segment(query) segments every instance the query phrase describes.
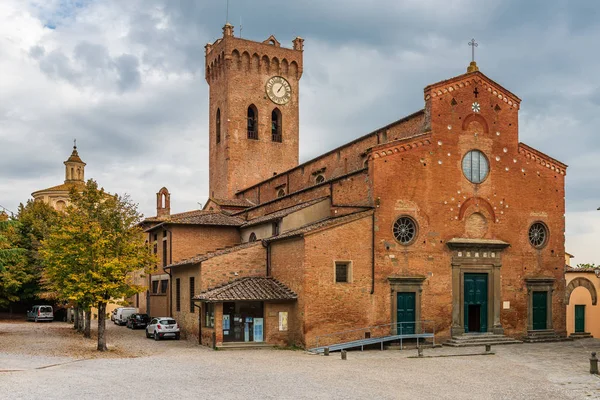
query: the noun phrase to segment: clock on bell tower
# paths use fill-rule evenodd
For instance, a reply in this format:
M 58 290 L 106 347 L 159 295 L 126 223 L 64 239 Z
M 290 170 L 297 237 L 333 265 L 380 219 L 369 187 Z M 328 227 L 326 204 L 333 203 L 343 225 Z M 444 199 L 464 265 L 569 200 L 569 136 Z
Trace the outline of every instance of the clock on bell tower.
M 244 189 L 298 165 L 299 151 L 299 81 L 302 75 L 303 39 L 298 37 L 294 39 L 292 48 L 283 48 L 273 35 L 262 43 L 234 37 L 234 26 L 227 24 L 223 28 L 223 37 L 205 47 L 205 67 L 206 79 L 209 85 L 209 102 L 210 196 L 219 199 L 233 199 L 237 191 Z

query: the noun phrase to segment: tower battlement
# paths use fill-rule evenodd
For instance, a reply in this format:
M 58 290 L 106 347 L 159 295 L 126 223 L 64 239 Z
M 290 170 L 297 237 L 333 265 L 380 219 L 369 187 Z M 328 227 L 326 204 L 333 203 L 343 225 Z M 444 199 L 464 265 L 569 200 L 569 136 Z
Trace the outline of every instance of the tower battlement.
M 283 47 L 274 35 L 261 42 L 240 38 L 234 36 L 234 25 L 226 24 L 223 28 L 223 37 L 205 46 L 205 78 L 209 84 L 222 77 L 228 69 L 243 70 L 249 72 L 288 75 L 300 80 L 303 69 L 303 46 L 304 39 L 297 37 L 292 41 L 292 48 Z

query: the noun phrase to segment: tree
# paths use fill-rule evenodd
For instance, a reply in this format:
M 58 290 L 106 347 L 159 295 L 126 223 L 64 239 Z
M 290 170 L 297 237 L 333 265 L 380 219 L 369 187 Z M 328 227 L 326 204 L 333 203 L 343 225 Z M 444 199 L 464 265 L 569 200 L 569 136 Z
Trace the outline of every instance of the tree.
M 0 216 L 0 307 L 6 307 L 12 302 L 18 301 L 20 297 L 19 295 L 24 284 L 34 279 L 27 271 L 27 266 L 26 249 L 18 247 L 19 230 L 19 222 L 13 219 L 9 219 L 7 215 L 3 213 Z
M 24 249 L 26 252 L 25 279 L 19 291 L 19 300 L 28 300 L 38 298 L 41 294 L 41 288 L 40 281 L 42 273 L 42 264 L 41 257 L 39 253 L 42 241 L 49 235 L 51 229 L 58 221 L 60 217 L 59 213 L 49 205 L 43 202 L 30 200 L 24 205 L 20 203 L 16 219 L 18 222 L 17 228 L 18 236 L 16 239 L 16 247 Z M 53 297 L 51 293 L 50 296 L 46 292 L 45 297 Z
M 144 290 L 144 287 L 134 285 L 132 279 L 133 272 L 141 269 L 147 271 L 156 261 L 145 244 L 142 230 L 137 224 L 143 219 L 136 206 L 127 196 L 109 195 L 103 189 L 99 189 L 95 181 L 89 180 L 81 193 L 74 191 L 70 192 L 71 205 L 66 208 L 64 217 L 52 230 L 41 251 L 45 266 L 43 282 L 48 289 L 57 292 L 61 298 L 88 307 L 94 304 L 98 309 L 98 351 L 107 351 L 105 336 L 106 305 L 109 300 L 127 297 Z

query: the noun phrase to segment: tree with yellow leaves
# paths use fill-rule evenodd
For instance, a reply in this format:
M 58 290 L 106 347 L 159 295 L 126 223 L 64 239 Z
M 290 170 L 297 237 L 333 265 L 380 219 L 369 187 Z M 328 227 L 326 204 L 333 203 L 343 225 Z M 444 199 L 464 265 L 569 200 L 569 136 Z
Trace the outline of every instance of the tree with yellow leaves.
M 95 181 L 89 180 L 81 194 L 73 190 L 70 195 L 71 205 L 66 208 L 64 217 L 54 226 L 48 238 L 43 242 L 41 252 L 44 263 L 43 282 L 47 289 L 56 293 L 61 299 L 68 300 L 87 307 L 94 305 L 98 308 L 98 351 L 107 351 L 105 333 L 106 304 L 112 298 L 124 298 L 140 292 L 145 288 L 133 284 L 131 276 L 133 271 L 146 270 L 157 262 L 144 243 L 143 232 L 138 225 L 142 217 L 135 204 L 131 202 L 127 196 L 110 195 L 100 188 Z

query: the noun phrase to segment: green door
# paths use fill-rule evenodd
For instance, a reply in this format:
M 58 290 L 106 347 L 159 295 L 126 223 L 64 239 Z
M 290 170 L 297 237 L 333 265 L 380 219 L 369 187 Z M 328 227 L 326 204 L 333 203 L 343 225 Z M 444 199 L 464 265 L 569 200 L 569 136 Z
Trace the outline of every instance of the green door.
M 575 332 L 585 332 L 585 305 L 575 305 Z
M 547 329 L 547 291 L 533 291 L 533 330 L 542 330 Z
M 464 274 L 464 324 L 465 332 L 487 332 L 488 300 L 488 274 Z
M 415 334 L 415 292 L 397 292 L 397 334 Z

